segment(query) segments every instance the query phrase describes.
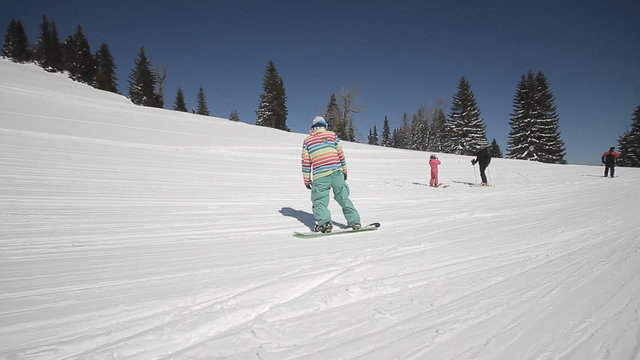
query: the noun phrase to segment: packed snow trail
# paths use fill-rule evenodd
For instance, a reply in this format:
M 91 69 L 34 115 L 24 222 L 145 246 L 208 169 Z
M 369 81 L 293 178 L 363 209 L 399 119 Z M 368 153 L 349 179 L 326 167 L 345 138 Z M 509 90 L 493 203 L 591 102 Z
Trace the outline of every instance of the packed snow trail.
M 303 187 L 300 169 L 300 148 L 303 136 L 215 118 L 135 106 L 118 95 L 98 91 L 33 66 L 0 62 L 0 359 L 548 359 L 639 359 L 640 301 L 636 290 L 640 288 L 639 169 L 617 168 L 618 179 L 601 178 L 602 167 L 550 165 L 494 158 L 489 169 L 495 188 L 470 187 L 452 181 L 473 181 L 470 157 L 441 154 L 440 181 L 452 185 L 445 190 L 413 185 L 428 182 L 428 154 L 349 143 L 344 143 L 350 174 L 351 197 L 365 221 L 380 221 L 384 226 L 377 231 L 318 239 L 295 239 L 291 231 L 307 231 L 313 222 L 308 190 Z M 345 226 L 340 210 L 331 202 L 336 227 Z

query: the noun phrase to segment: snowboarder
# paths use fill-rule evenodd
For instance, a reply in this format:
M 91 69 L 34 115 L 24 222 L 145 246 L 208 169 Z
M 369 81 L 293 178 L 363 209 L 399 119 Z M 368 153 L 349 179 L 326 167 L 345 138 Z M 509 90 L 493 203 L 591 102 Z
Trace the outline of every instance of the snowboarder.
M 616 147 L 611 147 L 608 152 L 603 153 L 602 157 L 601 158 L 602 163 L 606 165 L 605 166 L 604 177 L 607 177 L 610 170 L 610 177 L 613 178 L 614 176 L 616 159 L 617 159 L 621 156 L 616 152 L 614 151 Z
M 439 186 L 438 177 L 438 167 L 441 163 L 440 161 L 434 153 L 430 157 L 429 163 L 431 171 L 431 176 L 429 184 L 432 187 L 437 187 Z
M 331 215 L 328 207 L 330 190 L 333 189 L 334 198 L 341 207 L 349 227 L 355 230 L 361 229 L 360 216 L 349 197 L 349 188 L 346 182 L 347 178 L 347 170 L 346 161 L 340 141 L 335 133 L 327 130 L 328 124 L 322 116 L 316 116 L 312 122 L 310 135 L 304 140 L 302 150 L 302 170 L 304 185 L 311 190 L 312 209 L 316 224 L 314 231 L 328 233 L 332 231 Z
M 479 166 L 481 178 L 482 181 L 481 186 L 488 186 L 487 178 L 485 174 L 485 170 L 489 165 L 491 161 L 491 155 L 487 146 L 479 146 L 479 150 L 476 154 L 476 159 L 471 160 L 472 166 L 479 162 Z

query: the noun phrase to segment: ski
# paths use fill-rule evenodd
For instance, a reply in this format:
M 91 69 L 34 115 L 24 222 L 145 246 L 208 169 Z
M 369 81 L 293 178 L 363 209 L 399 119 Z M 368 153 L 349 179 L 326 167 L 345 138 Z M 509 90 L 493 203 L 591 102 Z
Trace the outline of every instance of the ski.
M 364 226 L 357 230 L 349 229 L 337 229 L 329 233 L 315 232 L 294 232 L 293 236 L 300 238 L 312 238 L 351 233 L 376 230 L 380 227 L 380 223 L 371 223 L 371 224 Z
M 450 185 L 441 183 L 436 186 L 433 186 L 428 184 L 416 182 L 412 182 L 412 184 L 417 185 L 428 187 L 440 188 L 444 188 L 449 187 L 449 186 Z
M 483 185 L 480 183 L 476 183 L 460 181 L 454 181 L 456 180 L 452 181 L 455 183 L 459 183 L 464 184 L 471 187 L 494 187 L 494 185 Z

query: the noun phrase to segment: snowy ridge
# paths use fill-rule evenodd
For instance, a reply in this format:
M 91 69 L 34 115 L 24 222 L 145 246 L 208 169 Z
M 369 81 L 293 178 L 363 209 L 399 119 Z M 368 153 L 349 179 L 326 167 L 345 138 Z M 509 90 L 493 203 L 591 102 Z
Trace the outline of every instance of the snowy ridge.
M 119 95 L 99 91 L 31 65 L 18 65 L 0 59 L 0 359 L 586 359 L 640 359 L 640 216 L 639 169 L 617 168 L 618 179 L 602 178 L 602 167 L 550 165 L 494 158 L 488 172 L 494 188 L 473 188 L 455 181 L 476 182 L 469 157 L 441 154 L 440 181 L 452 186 L 437 190 L 411 183 L 428 183 L 428 154 L 344 142 L 353 201 L 366 222 L 378 221 L 384 225 L 377 231 L 311 240 L 295 239 L 291 231 L 307 231 L 313 224 L 308 190 L 303 185 L 299 162 L 303 134 L 293 134 L 212 117 L 135 106 Z M 337 228 L 346 224 L 334 201 L 330 204 Z

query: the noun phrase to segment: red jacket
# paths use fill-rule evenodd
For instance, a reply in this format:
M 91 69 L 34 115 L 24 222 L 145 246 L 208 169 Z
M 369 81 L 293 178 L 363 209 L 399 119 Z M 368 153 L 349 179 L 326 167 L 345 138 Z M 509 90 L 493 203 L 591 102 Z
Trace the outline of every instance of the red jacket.
M 602 163 L 606 164 L 611 165 L 615 164 L 616 158 L 617 160 L 620 156 L 617 152 L 613 151 L 607 151 L 601 156 Z

